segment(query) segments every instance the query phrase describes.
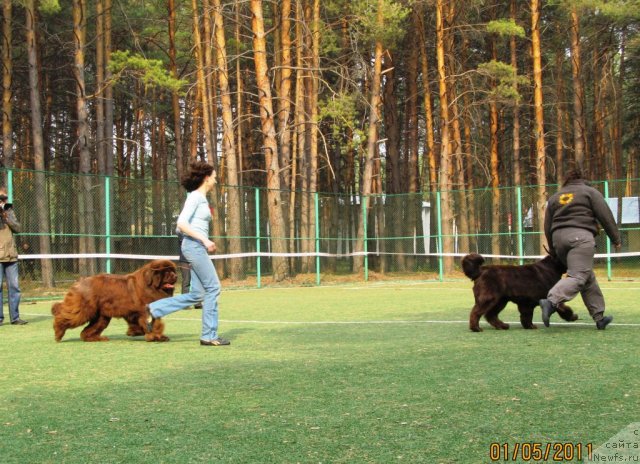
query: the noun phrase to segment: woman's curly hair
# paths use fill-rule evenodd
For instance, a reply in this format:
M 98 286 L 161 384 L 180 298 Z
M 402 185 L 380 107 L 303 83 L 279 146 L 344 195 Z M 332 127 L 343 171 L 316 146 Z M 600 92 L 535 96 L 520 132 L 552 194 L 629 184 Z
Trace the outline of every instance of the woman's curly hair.
M 191 163 L 190 162 L 189 171 L 182 177 L 181 184 L 189 193 L 199 188 L 202 184 L 205 178 L 213 173 L 214 167 L 205 162 L 199 161 L 195 161 Z

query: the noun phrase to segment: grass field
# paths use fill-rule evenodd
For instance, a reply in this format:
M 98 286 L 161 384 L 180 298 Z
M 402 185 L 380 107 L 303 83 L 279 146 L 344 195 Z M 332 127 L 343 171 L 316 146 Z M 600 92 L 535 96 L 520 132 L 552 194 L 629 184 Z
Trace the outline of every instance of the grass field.
M 199 347 L 200 311 L 181 311 L 165 319 L 170 343 L 156 344 L 125 336 L 126 324 L 115 319 L 105 333 L 112 338 L 109 343 L 84 343 L 79 340 L 80 329 L 69 331 L 61 343 L 54 343 L 48 301 L 22 305 L 21 314 L 28 326 L 0 326 L 1 375 L 0 382 L 0 462 L 5 463 L 418 463 L 490 463 L 491 443 L 505 444 L 510 452 L 521 443 L 591 443 L 596 447 L 639 418 L 638 355 L 640 348 L 640 282 L 601 282 L 614 323 L 605 331 L 596 330 L 579 298 L 572 303 L 582 319 L 574 324 L 557 324 L 531 332 L 520 329 L 516 307 L 509 305 L 502 314 L 503 320 L 513 322 L 509 331 L 495 331 L 483 321 L 484 333 L 470 333 L 466 320 L 472 304 L 471 282 L 417 283 L 306 288 L 224 291 L 221 300 L 221 334 L 232 341 L 231 347 Z

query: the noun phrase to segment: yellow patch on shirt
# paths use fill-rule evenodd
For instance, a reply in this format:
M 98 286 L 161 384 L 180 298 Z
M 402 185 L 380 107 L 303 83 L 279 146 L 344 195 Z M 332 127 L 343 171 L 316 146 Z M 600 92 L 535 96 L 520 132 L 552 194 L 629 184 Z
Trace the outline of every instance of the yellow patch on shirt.
M 574 194 L 572 193 L 568 193 L 560 195 L 559 199 L 559 203 L 562 205 L 566 205 L 572 202 L 574 198 Z

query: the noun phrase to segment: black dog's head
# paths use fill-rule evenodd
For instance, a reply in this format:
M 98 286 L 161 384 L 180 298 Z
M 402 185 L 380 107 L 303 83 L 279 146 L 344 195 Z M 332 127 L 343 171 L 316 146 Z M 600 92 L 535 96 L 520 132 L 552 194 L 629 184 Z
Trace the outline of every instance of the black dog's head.
M 556 256 L 552 255 L 546 255 L 540 262 L 553 269 L 560 274 L 564 274 L 567 270 L 566 265 L 561 262 Z

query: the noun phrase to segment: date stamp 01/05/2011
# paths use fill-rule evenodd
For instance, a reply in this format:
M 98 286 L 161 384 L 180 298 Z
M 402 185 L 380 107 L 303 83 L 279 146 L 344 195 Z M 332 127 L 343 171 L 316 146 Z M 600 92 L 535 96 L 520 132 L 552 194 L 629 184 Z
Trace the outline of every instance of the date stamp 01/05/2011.
M 500 461 L 504 462 L 509 461 L 542 462 L 546 461 L 555 462 L 579 462 L 591 458 L 594 448 L 592 443 L 571 443 L 567 442 L 545 443 L 527 442 L 517 443 L 499 443 L 495 442 L 490 444 L 489 449 L 489 457 L 492 462 L 496 462 Z
M 630 463 L 640 463 L 640 422 L 630 424 L 608 440 L 599 446 L 595 446 L 590 442 L 518 442 L 514 443 L 500 442 L 491 443 L 489 447 L 489 458 L 491 462 L 516 462 L 579 462 L 588 463 L 607 462 Z

